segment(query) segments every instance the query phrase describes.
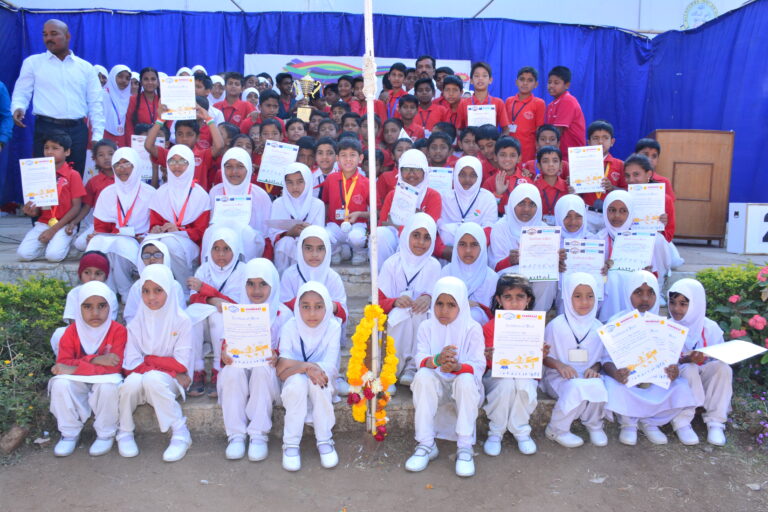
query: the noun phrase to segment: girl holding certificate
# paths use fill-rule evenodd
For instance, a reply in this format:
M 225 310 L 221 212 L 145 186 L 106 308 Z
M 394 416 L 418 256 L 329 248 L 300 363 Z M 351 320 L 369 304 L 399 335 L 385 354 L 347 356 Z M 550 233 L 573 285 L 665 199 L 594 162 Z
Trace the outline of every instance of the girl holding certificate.
M 225 428 L 228 438 L 228 444 L 225 455 L 229 460 L 240 459 L 246 454 L 246 434 L 250 439 L 247 451 L 249 461 L 262 461 L 268 456 L 268 436 L 272 426 L 272 409 L 280 394 L 280 385 L 275 370 L 280 334 L 284 325 L 293 317 L 293 312 L 280 302 L 279 297 L 280 280 L 276 269 L 271 261 L 261 258 L 250 260 L 245 266 L 241 276 L 238 304 L 267 304 L 269 308 L 272 356 L 268 365 L 249 368 L 236 367 L 232 365 L 233 359 L 228 355 L 225 344 L 221 355 L 223 365 L 217 384 Z
M 547 437 L 565 447 L 572 448 L 583 445 L 583 439 L 570 431 L 572 422 L 579 418 L 588 431 L 590 442 L 596 446 L 606 446 L 608 440 L 603 428 L 604 408 L 607 397 L 607 391 L 600 375 L 601 361 L 606 358 L 604 346 L 596 331 L 601 325 L 597 318 L 597 299 L 595 278 L 589 274 L 578 272 L 565 276 L 563 294 L 566 298 L 564 306 L 565 312 L 554 319 L 546 327 L 545 336 L 552 348 L 550 354 L 544 361 L 545 370 L 542 382 L 543 389 L 551 396 L 557 399 L 550 421 L 545 431 Z
M 416 337 L 420 324 L 427 319 L 427 312 L 430 306 L 432 288 L 439 277 L 441 270 L 439 262 L 431 255 L 434 249 L 436 233 L 436 225 L 433 219 L 425 213 L 420 212 L 412 216 L 400 234 L 399 250 L 384 262 L 379 274 L 379 303 L 388 315 L 387 324 L 388 331 L 395 341 L 399 361 L 398 366 L 398 381 L 405 386 L 410 385 L 416 372 Z M 393 385 L 388 392 L 395 392 Z
M 335 467 L 339 462 L 332 437 L 332 429 L 335 423 L 333 404 L 333 384 L 338 372 L 340 324 L 332 313 L 332 303 L 327 290 L 322 284 L 311 281 L 300 286 L 294 308 L 294 317 L 285 324 L 280 335 L 279 349 L 280 357 L 277 363 L 277 375 L 283 383 L 281 397 L 285 410 L 283 441 L 283 468 L 288 471 L 298 471 L 301 467 L 300 445 L 305 422 L 312 422 L 322 467 L 327 468 Z
M 310 225 L 325 227 L 325 204 L 319 199 L 314 197 L 312 193 L 313 180 L 311 171 L 306 165 L 296 162 L 288 166 L 284 178 L 284 184 L 281 197 L 275 200 L 272 207 L 269 234 L 275 252 L 274 259 L 276 268 L 281 272 L 296 262 L 297 246 L 297 240 L 303 230 Z
M 101 281 L 91 281 L 78 287 L 77 300 L 74 323 L 67 328 L 60 342 L 56 363 L 52 369 L 54 376 L 49 383 L 51 413 L 56 417 L 61 438 L 54 448 L 55 456 L 68 456 L 75 450 L 81 430 L 93 411 L 95 416 L 94 427 L 97 437 L 89 451 L 91 456 L 103 455 L 111 451 L 118 424 L 118 386 L 122 379 L 120 374 L 127 335 L 126 329 L 111 318 L 117 307 L 117 300 L 113 292 Z M 113 382 L 97 381 L 97 377 L 114 377 Z
M 259 187 L 252 184 L 251 179 L 253 168 L 252 159 L 246 150 L 239 147 L 234 147 L 226 151 L 221 161 L 222 183 L 215 185 L 209 193 L 212 213 L 212 223 L 220 223 L 228 224 L 235 219 L 238 223 L 238 229 L 241 235 L 244 256 L 246 261 L 263 255 L 265 251 L 266 233 L 266 225 L 271 216 L 272 203 L 267 193 Z M 216 213 L 217 200 L 220 202 L 233 196 L 237 199 L 249 197 L 250 206 L 242 217 L 236 219 L 226 216 L 219 218 Z
M 616 416 L 620 426 L 619 440 L 622 444 L 635 445 L 637 441 L 637 430 L 638 426 L 653 444 L 667 444 L 667 436 L 658 428 L 667 423 L 671 424 L 681 442 L 686 445 L 695 445 L 700 441 L 690 425 L 696 407 L 703 404 L 701 397 L 696 397 L 685 379 L 678 378 L 680 373 L 678 364 L 674 364 L 665 368 L 665 374 L 672 381 L 668 389 L 652 383 L 647 385 L 642 384 L 632 387 L 626 385 L 631 370 L 617 367 L 607 356 L 603 362 L 603 368 L 607 376 L 604 383 L 609 394 L 605 409 Z M 611 321 L 635 309 L 643 316 L 647 313 L 658 316 L 659 308 L 659 287 L 655 276 L 649 272 L 643 270 L 630 273 L 626 281 L 624 292 L 630 307 L 614 317 Z M 661 340 L 653 338 L 657 343 Z
M 466 286 L 460 279 L 448 276 L 438 280 L 432 292 L 432 316 L 420 325 L 417 336 L 416 358 L 419 362 L 419 369 L 411 385 L 415 412 L 415 438 L 418 444 L 414 454 L 406 461 L 405 470 L 417 472 L 424 470 L 430 461 L 439 456 L 435 437 L 457 441 L 457 452 L 455 469 L 457 476 L 468 477 L 475 474 L 473 447 L 476 437 L 475 426 L 479 408 L 483 398 L 482 374 L 485 368 L 483 353 L 483 334 L 481 326 L 471 318 Z
M 129 147 L 118 148 L 113 155 L 112 162 L 116 181 L 104 189 L 100 194 L 94 209 L 94 233 L 87 246 L 88 251 L 96 250 L 108 255 L 111 271 L 107 282 L 125 303 L 133 282 L 133 275 L 139 248 L 139 240 L 143 238 L 149 230 L 150 222 L 150 206 L 156 191 L 149 185 L 141 181 L 139 166 L 140 160 L 135 150 Z

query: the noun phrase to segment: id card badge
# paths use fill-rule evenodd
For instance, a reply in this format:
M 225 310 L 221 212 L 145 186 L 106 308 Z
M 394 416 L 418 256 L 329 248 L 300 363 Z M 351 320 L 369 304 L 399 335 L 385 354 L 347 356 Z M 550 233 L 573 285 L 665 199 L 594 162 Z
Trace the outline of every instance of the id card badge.
M 507 127 L 509 127 L 509 133 L 516 133 L 517 129 L 517 125 L 515 124 L 511 124 Z
M 124 133 L 124 126 L 118 126 L 117 129 L 117 135 L 123 135 Z
M 335 220 L 339 220 L 341 221 L 345 220 L 346 214 L 345 209 L 337 209 L 335 212 Z
M 413 297 L 413 291 L 409 289 L 405 289 L 407 290 L 402 291 L 400 295 L 402 297 L 408 297 L 412 299 Z
M 132 226 L 123 226 L 125 227 L 120 227 L 119 230 L 118 234 L 123 236 L 134 237 L 135 237 L 135 228 Z
M 555 216 L 553 215 L 543 215 L 542 218 L 543 222 L 549 226 L 554 226 L 556 225 Z
M 584 363 L 588 362 L 588 351 L 583 349 L 570 349 L 568 357 L 569 357 L 569 362 L 574 363 Z

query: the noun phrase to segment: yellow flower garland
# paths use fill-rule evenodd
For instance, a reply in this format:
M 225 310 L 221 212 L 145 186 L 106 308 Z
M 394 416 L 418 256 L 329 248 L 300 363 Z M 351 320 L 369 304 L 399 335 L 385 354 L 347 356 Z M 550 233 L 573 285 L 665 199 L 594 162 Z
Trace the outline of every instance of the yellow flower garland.
M 386 430 L 385 426 L 388 420 L 385 408 L 391 397 L 387 390 L 397 381 L 396 374 L 398 360 L 392 336 L 387 336 L 386 343 L 386 352 L 380 374 L 377 379 L 364 364 L 367 353 L 368 341 L 371 337 L 375 326 L 380 332 L 384 331 L 387 316 L 379 305 L 367 305 L 364 310 L 364 315 L 357 326 L 351 338 L 352 344 L 347 371 L 347 377 L 350 387 L 350 397 L 355 397 L 357 402 L 350 400 L 353 419 L 358 422 L 366 422 L 367 401 L 364 397 L 366 391 L 370 394 L 379 395 L 374 416 L 376 420 L 377 432 L 375 436 L 378 440 L 383 440 Z

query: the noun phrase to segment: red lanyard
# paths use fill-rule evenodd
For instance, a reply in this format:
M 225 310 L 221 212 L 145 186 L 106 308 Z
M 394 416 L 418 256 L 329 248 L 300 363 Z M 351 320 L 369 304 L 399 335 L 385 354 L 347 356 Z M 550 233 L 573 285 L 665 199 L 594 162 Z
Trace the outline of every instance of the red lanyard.
M 552 215 L 554 206 L 556 203 L 561 193 L 561 191 L 553 187 L 554 189 L 554 201 L 550 202 L 549 200 L 549 196 L 547 193 L 547 189 L 542 190 L 542 194 L 541 195 L 543 200 L 545 204 L 544 213 L 546 215 Z
M 608 238 L 607 243 L 608 241 L 608 259 L 609 257 L 609 260 L 612 255 L 613 237 L 612 238 L 609 234 Z
M 191 194 L 198 180 L 194 179 L 190 188 L 187 196 L 181 210 L 180 214 L 177 216 L 171 205 L 171 211 L 174 218 L 174 224 L 179 228 L 181 228 L 185 212 L 191 196 Z
M 139 189 L 127 213 L 124 213 L 122 205 L 120 200 L 118 197 L 117 204 L 117 218 L 119 227 L 125 227 L 132 214 L 135 205 L 139 196 L 140 190 Z

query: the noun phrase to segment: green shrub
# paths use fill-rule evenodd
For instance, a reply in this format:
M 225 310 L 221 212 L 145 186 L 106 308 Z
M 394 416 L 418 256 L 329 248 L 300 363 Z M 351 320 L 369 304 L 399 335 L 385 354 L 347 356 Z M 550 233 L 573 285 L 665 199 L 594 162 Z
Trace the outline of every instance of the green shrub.
M 0 283 L 0 432 L 5 431 L 14 424 L 33 429 L 49 422 L 48 405 L 45 389 L 50 376 L 50 368 L 56 362 L 49 343 L 51 334 L 56 327 L 63 325 L 62 315 L 68 289 L 68 285 L 62 281 L 43 277 L 36 277 L 14 284 Z
M 760 300 L 760 284 L 757 280 L 757 275 L 760 269 L 758 265 L 750 264 L 737 264 L 725 267 L 705 269 L 697 273 L 696 277 L 704 287 L 707 293 L 707 316 L 719 323 L 718 315 L 723 316 L 715 311 L 715 306 L 727 304 L 730 296 L 739 295 L 743 298 L 751 300 Z

